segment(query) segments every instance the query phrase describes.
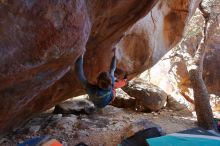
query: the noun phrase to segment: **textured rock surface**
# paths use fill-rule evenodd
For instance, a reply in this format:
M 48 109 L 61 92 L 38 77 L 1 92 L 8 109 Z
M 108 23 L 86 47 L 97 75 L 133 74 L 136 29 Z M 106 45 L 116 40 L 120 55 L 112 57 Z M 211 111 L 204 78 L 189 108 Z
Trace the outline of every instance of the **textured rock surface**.
M 83 52 L 87 42 L 88 56 L 86 62 L 94 62 L 94 58 L 101 58 L 107 60 L 102 65 L 99 61 L 99 70 L 105 70 L 110 62 L 110 55 L 106 52 L 111 52 L 111 47 L 120 37 L 125 30 L 148 12 L 157 0 L 147 1 L 149 0 L 138 0 L 120 1 L 116 2 L 112 0 L 107 1 L 97 0 L 92 1 L 80 0 L 57 1 L 41 0 L 42 1 L 32 0 L 28 1 L 24 0 L 20 0 L 12 1 L 6 0 L 0 2 L 0 59 L 0 114 L 0 134 L 1 134 L 11 129 L 28 117 L 38 112 L 46 109 L 61 101 L 83 92 L 74 76 L 73 69 L 73 65 L 78 56 Z M 98 64 L 96 63 L 93 70 L 89 64 L 86 71 L 93 71 L 92 76 L 98 72 L 95 68 Z M 107 53 L 96 53 L 101 50 Z M 108 56 L 107 58 L 102 55 Z
M 57 90 L 53 90 L 53 96 L 49 97 L 44 96 L 38 97 L 37 96 L 55 83 L 71 70 L 71 65 L 82 52 L 87 40 L 88 39 L 91 25 L 89 21 L 89 16 L 86 7 L 85 1 L 55 1 L 43 0 L 39 1 L 35 0 L 26 1 L 22 0 L 10 1 L 0 1 L 0 54 L 1 58 L 0 63 L 0 116 L 0 135 L 12 128 L 29 116 L 52 105 L 57 102 L 55 98 Z M 59 90 L 62 91 L 65 85 Z
M 136 0 L 120 1 L 108 0 L 110 1 L 96 0 L 91 1 L 83 0 L 70 0 L 64 1 L 58 0 L 17 0 L 15 1 L 5 0 L 0 2 L 0 98 L 0 135 L 22 123 L 25 119 L 58 103 L 66 99 L 83 93 L 82 88 L 75 78 L 73 69 L 75 60 L 86 48 L 87 50 L 85 57 L 85 72 L 90 82 L 94 83 L 98 72 L 109 69 L 111 55 L 111 49 L 120 39 L 125 31 L 139 19 L 147 14 L 158 0 Z M 161 14 L 166 16 L 170 14 L 181 15 L 181 17 L 168 17 L 167 22 L 178 22 L 172 18 L 176 18 L 181 21 L 181 27 L 184 27 L 185 21 L 191 13 L 194 5 L 196 6 L 195 1 L 191 1 L 181 0 L 181 8 L 159 9 L 168 6 L 173 7 L 175 3 L 164 1 L 153 10 L 153 14 Z M 174 29 L 168 29 L 172 23 L 167 23 L 166 27 L 157 26 L 157 28 L 168 32 Z M 166 41 L 166 46 L 172 46 L 177 41 Z M 152 34 L 148 36 L 153 40 L 161 35 L 153 36 Z M 166 35 L 170 33 L 161 33 L 163 39 Z M 135 68 L 137 72 L 141 72 L 141 69 Z M 155 17 L 154 20 L 159 20 L 159 17 Z M 184 15 L 182 16 L 182 5 Z
M 137 110 L 140 111 L 157 111 L 161 109 L 165 104 L 167 100 L 167 94 L 162 90 L 156 86 L 148 84 L 147 84 L 145 80 L 137 79 L 132 81 L 130 81 L 128 86 L 124 87 L 123 90 L 130 96 L 136 98 L 139 103 L 138 104 L 139 106 Z
M 184 104 L 180 104 L 176 99 L 169 95 L 167 97 L 167 102 L 166 107 L 167 107 L 175 111 L 187 110 L 187 108 Z
M 117 56 L 119 61 L 118 65 L 118 69 L 119 69 L 130 74 L 129 78 L 133 77 L 151 67 L 160 60 L 162 56 L 166 54 L 171 48 L 179 42 L 182 37 L 183 32 L 185 24 L 194 12 L 200 0 L 192 1 L 185 0 L 177 1 L 171 0 L 169 1 L 165 0 L 159 2 L 152 10 L 149 14 L 132 26 L 132 28 L 124 34 L 124 36 L 121 40 L 117 45 L 118 50 L 117 51 Z
M 62 142 L 64 146 L 74 146 L 79 143 L 82 142 L 90 146 L 115 146 L 119 144 L 124 139 L 132 135 L 136 132 L 150 127 L 161 127 L 167 133 L 172 133 L 183 130 L 192 128 L 195 126 L 195 122 L 191 116 L 184 115 L 181 113 L 166 109 L 164 109 L 157 113 L 140 113 L 132 111 L 122 109 L 111 106 L 107 106 L 102 112 L 94 113 L 90 115 L 77 115 L 69 114 L 65 115 L 59 114 L 55 115 L 51 113 L 43 113 L 32 119 L 24 126 L 20 128 L 14 133 L 7 136 L 0 140 L 0 146 L 7 146 L 16 145 L 24 141 L 40 135 L 49 135 L 53 137 Z M 41 125 L 40 130 L 35 133 L 28 130 L 32 128 L 37 126 L 35 125 Z
M 114 100 L 114 101 L 110 104 L 115 107 L 122 108 L 130 110 L 136 111 L 137 107 L 136 109 L 137 103 L 137 99 L 133 97 L 130 96 L 120 88 L 119 88 L 117 89 L 116 90 L 116 96 Z
M 179 102 L 187 104 L 191 104 L 193 100 L 193 94 L 192 90 L 190 86 L 190 82 L 186 67 L 183 61 L 178 58 L 174 58 L 172 52 L 170 52 L 157 64 L 151 69 L 142 74 L 141 77 L 147 78 L 154 84 L 158 86 L 164 90 L 168 94 L 172 94 L 172 96 L 176 98 Z M 203 73 L 203 78 L 207 87 L 209 94 L 215 94 L 220 96 L 220 69 L 219 71 L 220 65 L 220 35 L 219 37 L 220 31 L 219 23 L 220 17 L 218 14 L 220 13 L 220 0 L 205 0 L 206 4 L 205 6 L 207 10 L 211 12 L 212 23 L 207 41 L 206 52 L 204 60 Z M 187 29 L 187 35 L 188 39 L 186 43 L 187 43 L 188 47 L 190 53 L 193 53 L 196 48 L 197 44 L 201 38 L 201 32 L 202 26 L 204 22 L 202 17 L 200 13 L 196 12 L 195 16 L 192 19 Z M 213 107 L 217 106 L 219 111 L 219 99 L 212 96 L 211 100 Z M 189 98 L 186 101 L 183 97 Z M 215 110 L 217 108 L 212 108 Z M 217 100 L 217 102 L 214 101 Z
M 114 101 L 110 104 L 112 105 L 119 108 L 125 108 L 129 110 L 144 112 L 149 111 L 149 108 L 143 106 L 143 102 L 140 101 L 144 99 L 136 98 L 130 96 L 125 92 L 121 89 L 117 89 L 116 92 L 116 97 Z M 189 113 L 189 110 L 186 105 L 179 103 L 175 98 L 170 95 L 167 95 L 167 98 L 166 107 L 175 111 L 188 111 Z M 147 86 L 152 87 L 152 86 L 154 87 L 155 86 L 145 80 L 148 84 Z M 158 97 L 157 99 L 159 99 Z M 161 111 L 160 109 L 159 111 Z
M 94 104 L 90 101 L 86 100 L 78 99 L 73 98 L 75 99 L 69 100 L 68 100 L 55 106 L 55 108 L 53 113 L 56 114 L 73 114 L 77 115 L 82 114 L 89 114 L 93 112 L 94 112 L 95 108 Z

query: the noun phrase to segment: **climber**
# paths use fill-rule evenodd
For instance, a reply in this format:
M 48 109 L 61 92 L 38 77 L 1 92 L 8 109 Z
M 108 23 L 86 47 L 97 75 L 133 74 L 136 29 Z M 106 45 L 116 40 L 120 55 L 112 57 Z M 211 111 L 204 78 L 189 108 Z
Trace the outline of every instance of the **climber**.
M 114 72 L 116 67 L 115 48 L 112 50 L 114 51 L 114 55 L 111 62 L 110 71 L 108 72 L 101 72 L 97 78 L 97 84 L 94 85 L 89 83 L 86 78 L 84 74 L 83 67 L 83 55 L 82 55 L 77 59 L 75 69 L 77 76 L 85 88 L 89 96 L 89 99 L 93 102 L 95 106 L 99 108 L 103 108 L 106 106 L 114 99 L 115 93 L 113 90 L 114 86 Z

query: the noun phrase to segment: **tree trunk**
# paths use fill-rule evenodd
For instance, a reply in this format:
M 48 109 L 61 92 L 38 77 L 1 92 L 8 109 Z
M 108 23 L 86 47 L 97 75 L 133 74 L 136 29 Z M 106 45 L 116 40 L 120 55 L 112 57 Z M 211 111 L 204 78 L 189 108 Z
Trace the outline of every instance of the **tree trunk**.
M 194 92 L 195 110 L 197 115 L 198 125 L 200 127 L 207 129 L 214 129 L 213 116 L 213 115 L 210 104 L 209 99 L 209 95 L 205 84 L 203 80 L 201 74 L 203 73 L 198 69 L 193 69 L 189 70 L 189 75 L 191 82 L 192 87 Z
M 198 125 L 199 126 L 206 129 L 212 129 L 216 128 L 214 126 L 213 115 L 209 99 L 209 95 L 206 86 L 202 77 L 203 69 L 203 63 L 205 52 L 206 45 L 206 41 L 211 23 L 210 14 L 205 11 L 200 4 L 199 8 L 203 15 L 205 21 L 203 29 L 202 38 L 200 42 L 194 55 L 189 55 L 189 61 L 184 58 L 185 62 L 188 62 L 187 68 L 189 75 L 194 94 L 194 96 L 195 110 L 197 115 Z M 187 47 L 184 42 L 182 44 L 184 48 L 188 48 Z

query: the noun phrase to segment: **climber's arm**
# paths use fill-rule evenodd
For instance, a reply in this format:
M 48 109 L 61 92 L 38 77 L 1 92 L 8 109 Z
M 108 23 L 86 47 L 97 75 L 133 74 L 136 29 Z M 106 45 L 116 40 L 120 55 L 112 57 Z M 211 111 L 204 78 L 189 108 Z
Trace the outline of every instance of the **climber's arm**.
M 83 67 L 83 55 L 81 55 L 77 60 L 75 64 L 75 71 L 78 78 L 85 87 L 87 84 L 88 83 L 86 78 L 84 74 Z
M 111 76 L 115 77 L 114 76 L 114 74 L 116 67 L 116 59 L 115 55 L 114 55 L 111 62 L 110 71 Z

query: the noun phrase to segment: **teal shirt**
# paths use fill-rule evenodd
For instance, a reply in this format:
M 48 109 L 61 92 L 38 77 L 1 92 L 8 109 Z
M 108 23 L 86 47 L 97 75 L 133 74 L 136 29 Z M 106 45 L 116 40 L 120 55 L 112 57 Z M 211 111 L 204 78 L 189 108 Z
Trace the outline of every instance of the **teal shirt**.
M 98 85 L 94 85 L 88 84 L 86 87 L 87 93 L 88 93 L 91 100 L 95 105 L 96 106 L 100 108 L 102 108 L 106 106 L 112 101 L 114 94 L 112 90 L 113 90 L 114 86 L 114 78 L 115 77 L 111 76 L 112 80 L 112 84 L 110 88 L 108 89 L 102 89 L 97 86 Z

